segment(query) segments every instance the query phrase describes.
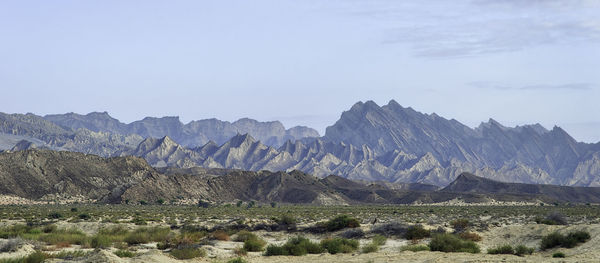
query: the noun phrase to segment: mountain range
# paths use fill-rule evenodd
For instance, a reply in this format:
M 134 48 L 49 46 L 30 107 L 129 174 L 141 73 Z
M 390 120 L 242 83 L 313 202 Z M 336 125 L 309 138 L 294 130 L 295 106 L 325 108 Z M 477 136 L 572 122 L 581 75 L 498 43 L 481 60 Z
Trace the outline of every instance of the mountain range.
M 3 196 L 17 197 L 31 201 L 57 202 L 122 203 L 158 203 L 167 202 L 196 204 L 200 200 L 212 203 L 230 203 L 238 201 L 256 201 L 263 204 L 274 202 L 298 204 L 338 205 L 355 204 L 414 204 L 462 201 L 472 203 L 507 201 L 512 202 L 555 202 L 600 203 L 600 188 L 504 183 L 483 178 L 464 172 L 446 188 L 440 189 L 434 186 L 421 184 L 402 184 L 356 181 L 333 175 L 321 178 L 295 170 L 290 172 L 248 171 L 227 169 L 185 168 L 168 167 L 162 168 L 151 167 L 144 159 L 134 156 L 105 158 L 82 153 L 41 149 L 30 149 L 21 151 L 0 153 L 0 191 Z
M 244 118 L 232 123 L 212 119 L 181 123 L 177 117 L 147 118 L 126 125 L 104 113 L 48 115 L 43 117 L 30 114 L 0 114 L 0 145 L 3 149 L 17 151 L 36 147 L 96 154 L 102 156 L 135 156 L 143 158 L 154 167 L 239 169 L 253 171 L 300 171 L 323 178 L 334 175 L 353 180 L 382 181 L 396 183 L 419 183 L 445 187 L 466 171 L 486 178 L 504 182 L 580 186 L 600 186 L 600 143 L 592 144 L 578 142 L 558 126 L 549 130 L 538 124 L 510 127 L 506 127 L 491 119 L 475 128 L 471 128 L 453 119 L 449 120 L 435 114 L 426 114 L 401 106 L 393 100 L 382 107 L 371 101 L 359 102 L 343 113 L 338 121 L 328 128 L 321 138 L 315 130 L 305 127 L 294 127 L 286 130 L 280 122 L 260 122 Z

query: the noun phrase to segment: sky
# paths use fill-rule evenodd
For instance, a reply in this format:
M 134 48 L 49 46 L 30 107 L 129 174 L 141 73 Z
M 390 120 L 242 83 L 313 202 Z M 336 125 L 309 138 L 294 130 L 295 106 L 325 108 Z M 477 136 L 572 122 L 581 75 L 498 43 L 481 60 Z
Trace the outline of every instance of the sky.
M 94 111 L 105 111 L 123 122 L 130 122 L 148 116 L 179 116 L 183 122 L 211 118 L 233 121 L 245 117 L 264 121 L 279 120 L 287 127 L 303 125 L 317 129 L 321 134 L 356 102 L 370 100 L 382 105 L 393 99 L 403 106 L 457 120 L 473 128 L 490 117 L 507 126 L 539 123 L 550 129 L 557 124 L 579 141 L 600 142 L 600 0 L 529 0 L 413 1 L 357 0 L 180 1 L 48 1 L 0 0 L 0 111 L 8 113 L 34 113 L 40 115 L 71 112 L 83 114 Z

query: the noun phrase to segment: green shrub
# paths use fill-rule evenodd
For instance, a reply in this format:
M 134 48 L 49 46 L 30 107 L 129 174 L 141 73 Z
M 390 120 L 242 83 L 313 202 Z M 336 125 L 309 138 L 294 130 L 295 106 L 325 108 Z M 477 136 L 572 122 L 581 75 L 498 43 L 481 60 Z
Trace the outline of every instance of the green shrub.
M 515 254 L 515 251 L 512 246 L 507 244 L 508 245 L 497 246 L 499 247 L 488 249 L 487 252 L 489 254 Z
M 148 233 L 140 232 L 132 232 L 125 237 L 124 241 L 130 245 L 142 244 L 149 243 L 150 241 L 150 237 Z
M 462 239 L 456 235 L 450 234 L 438 234 L 433 236 L 432 240 L 430 241 L 429 246 L 431 251 L 453 252 L 457 252 L 480 253 L 480 247 L 472 241 L 467 241 Z
M 414 245 L 410 245 L 402 246 L 400 249 L 400 251 L 410 251 L 414 252 L 423 251 L 430 251 L 430 249 L 428 245 L 418 244 Z
M 330 220 L 325 223 L 326 230 L 331 232 L 339 230 L 346 228 L 353 228 L 360 227 L 360 224 L 358 220 L 349 216 L 350 215 L 340 215 Z
M 273 245 L 269 245 L 266 250 L 265 254 L 266 256 L 285 255 L 301 256 L 309 253 L 312 254 L 320 254 L 325 250 L 317 243 L 311 242 L 310 240 L 304 237 L 298 236 L 289 239 L 285 244 L 281 246 Z
M 555 258 L 564 258 L 567 256 L 562 252 L 557 252 L 553 254 L 552 257 Z
M 374 243 L 370 243 L 366 245 L 362 248 L 362 253 L 370 253 L 377 252 L 379 250 L 379 246 Z
M 544 250 L 556 247 L 561 247 L 570 248 L 574 247 L 580 243 L 583 243 L 590 239 L 589 233 L 584 231 L 577 231 L 575 232 L 571 232 L 566 235 L 563 235 L 557 232 L 554 232 L 543 237 L 540 246 L 541 250 Z
M 518 256 L 529 255 L 533 254 L 534 248 L 530 248 L 523 245 L 520 245 L 515 248 L 515 252 L 514 254 Z
M 272 245 L 267 246 L 265 253 L 265 256 L 276 256 L 281 255 L 285 256 L 290 255 L 289 251 L 283 246 L 279 246 L 271 244 Z
M 321 241 L 321 247 L 327 250 L 330 254 L 345 253 L 350 253 L 358 249 L 359 244 L 360 243 L 356 240 L 341 238 L 329 238 L 331 239 L 326 239 Z
M 127 257 L 125 258 L 131 258 L 135 256 L 135 253 L 128 250 L 125 250 L 122 249 L 115 251 L 114 254 L 121 258 Z
M 417 240 L 425 238 L 430 237 L 430 232 L 429 230 L 425 230 L 422 225 L 415 225 L 408 227 L 408 228 L 404 236 L 406 238 L 404 239 L 413 240 Z
M 182 260 L 187 259 L 191 259 L 199 257 L 204 257 L 207 253 L 202 249 L 190 247 L 188 248 L 174 249 L 170 252 L 172 256 L 178 259 Z
M 234 241 L 239 242 L 244 242 L 249 239 L 256 238 L 258 237 L 254 234 L 246 230 L 242 230 L 237 233 L 235 238 Z
M 244 241 L 244 245 L 243 247 L 246 251 L 253 252 L 263 251 L 266 244 L 266 242 L 265 241 L 261 239 L 256 237 L 257 238 L 251 238 Z
M 111 246 L 112 242 L 112 240 L 110 236 L 100 234 L 95 236 L 91 239 L 91 247 L 96 248 L 107 248 Z

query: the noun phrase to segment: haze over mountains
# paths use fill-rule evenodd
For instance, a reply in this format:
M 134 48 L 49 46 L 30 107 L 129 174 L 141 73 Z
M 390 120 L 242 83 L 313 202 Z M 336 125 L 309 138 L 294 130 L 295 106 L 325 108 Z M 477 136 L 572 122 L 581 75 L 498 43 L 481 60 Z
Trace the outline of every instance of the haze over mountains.
M 351 179 L 409 183 L 421 183 L 446 186 L 463 172 L 471 172 L 483 177 L 506 182 L 590 186 L 600 186 L 600 143 L 592 144 L 577 142 L 558 126 L 548 130 L 538 124 L 513 127 L 506 127 L 491 119 L 473 129 L 453 119 L 449 120 L 435 114 L 427 115 L 401 106 L 393 100 L 382 107 L 371 101 L 357 103 L 341 115 L 340 119 L 326 130 L 326 134 L 321 138 L 315 130 L 305 127 L 294 127 L 286 130 L 280 122 L 260 122 L 244 118 L 232 123 L 212 119 L 182 124 L 177 117 L 148 118 L 128 124 L 124 124 L 104 113 L 50 115 L 42 117 L 31 114 L 0 114 L 0 145 L 5 149 L 21 150 L 34 147 L 43 147 L 109 156 L 123 156 L 132 155 L 142 157 L 155 167 L 169 166 L 183 168 L 199 166 L 209 168 L 230 168 L 256 171 L 260 170 L 287 171 L 297 170 L 320 177 L 325 177 L 332 174 Z

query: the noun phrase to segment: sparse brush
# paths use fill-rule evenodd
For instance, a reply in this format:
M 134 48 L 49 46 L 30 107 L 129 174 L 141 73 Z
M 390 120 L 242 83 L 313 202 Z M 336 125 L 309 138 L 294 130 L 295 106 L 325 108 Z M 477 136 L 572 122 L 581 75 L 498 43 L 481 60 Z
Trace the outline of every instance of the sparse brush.
M 350 215 L 340 215 L 326 222 L 325 225 L 326 229 L 331 232 L 339 230 L 346 228 L 353 228 L 360 227 L 360 224 L 358 220 L 349 216 Z

